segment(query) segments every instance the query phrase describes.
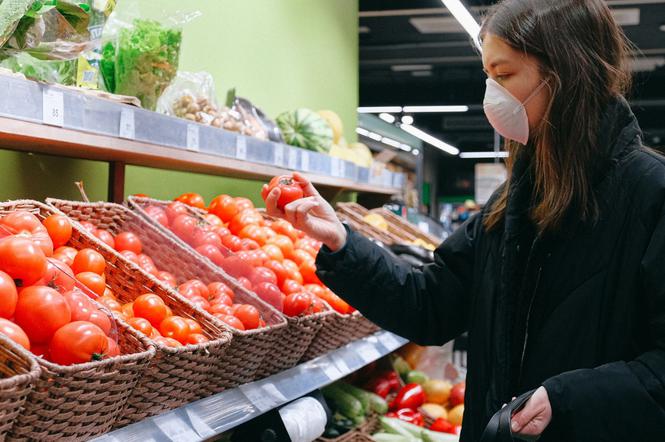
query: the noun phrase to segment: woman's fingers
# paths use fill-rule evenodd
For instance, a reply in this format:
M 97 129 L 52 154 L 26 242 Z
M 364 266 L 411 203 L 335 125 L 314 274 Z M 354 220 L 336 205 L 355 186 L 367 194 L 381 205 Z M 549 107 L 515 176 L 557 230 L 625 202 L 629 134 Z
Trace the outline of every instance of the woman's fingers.
M 287 220 L 297 228 L 301 229 L 305 226 L 307 214 L 313 209 L 318 206 L 318 201 L 313 197 L 307 197 L 292 202 L 285 206 L 284 211 Z
M 294 180 L 298 182 L 301 186 L 303 190 L 305 197 L 314 196 L 320 196 L 319 193 L 309 180 L 299 173 L 294 171 L 293 176 Z
M 281 192 L 279 188 L 274 188 L 268 195 L 265 200 L 266 206 L 266 213 L 271 216 L 275 217 L 284 218 L 285 216 L 285 212 L 277 207 L 277 203 L 279 199 Z M 268 187 L 264 184 L 264 188 Z

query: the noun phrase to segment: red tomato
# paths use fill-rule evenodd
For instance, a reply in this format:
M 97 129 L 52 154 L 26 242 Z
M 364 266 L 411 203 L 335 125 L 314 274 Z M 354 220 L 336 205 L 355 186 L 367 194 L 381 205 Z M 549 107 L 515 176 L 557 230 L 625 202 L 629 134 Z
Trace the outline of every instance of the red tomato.
M 261 227 L 263 234 L 267 237 L 267 241 L 269 241 L 274 239 L 277 237 L 277 233 L 274 232 L 271 228 L 267 227 Z M 265 221 L 263 222 L 268 222 L 266 221 Z
M 283 210 L 285 206 L 294 201 L 303 198 L 304 194 L 300 183 L 294 180 L 292 176 L 283 175 L 272 178 L 267 187 L 262 190 L 262 197 L 265 201 L 269 193 L 275 188 L 279 188 L 281 192 L 277 203 L 277 207 Z
M 79 250 L 74 260 L 72 267 L 72 271 L 76 274 L 84 272 L 92 272 L 101 275 L 103 274 L 106 266 L 106 262 L 102 254 L 90 248 Z
M 218 295 L 215 299 L 211 304 L 210 308 L 210 312 L 214 313 L 218 313 L 223 306 L 229 307 L 233 305 L 233 300 L 232 302 L 231 298 L 226 295 Z
M 97 302 L 98 302 L 106 307 L 113 312 L 122 312 L 123 306 L 115 299 L 107 296 L 103 296 L 99 298 L 98 297 Z
M 85 230 L 90 233 L 94 232 L 95 228 L 96 228 L 95 225 L 90 222 L 86 221 L 80 221 L 79 223 L 84 229 Z
M 118 253 L 125 258 L 127 260 L 139 266 L 139 262 L 138 255 L 132 251 L 128 250 L 125 250 Z
M 151 258 L 147 255 L 143 254 L 139 254 L 137 257 L 139 267 L 147 273 L 151 274 L 154 276 L 158 275 L 159 271 Z
M 286 279 L 295 279 L 290 277 L 291 276 L 289 270 L 286 269 L 282 263 L 275 260 L 269 260 L 263 264 L 264 266 L 271 270 L 276 274 L 278 281 L 278 286 L 282 285 Z
M 101 241 L 103 242 L 113 249 L 115 249 L 115 241 L 113 236 L 109 231 L 102 229 L 96 229 L 91 233 L 97 238 Z
M 256 285 L 263 282 L 268 282 L 276 285 L 278 281 L 277 276 L 274 271 L 266 267 L 259 266 L 254 268 L 252 276 L 250 277 L 253 285 Z
M 53 243 L 46 228 L 35 215 L 29 212 L 19 210 L 8 214 L 0 220 L 0 237 L 12 235 L 16 235 L 32 241 L 37 246 L 38 246 L 47 257 L 53 255 Z
M 92 311 L 97 308 L 91 302 L 90 298 L 78 289 L 74 289 L 66 292 L 62 295 L 66 301 L 70 309 L 71 315 L 71 321 L 81 321 L 88 320 Z
M 194 193 L 185 193 L 174 199 L 175 200 L 196 208 L 203 209 L 205 208 L 205 202 L 203 198 L 200 194 Z
M 250 282 L 248 278 L 242 276 L 238 278 L 238 283 L 239 281 L 240 285 L 247 289 L 251 291 L 253 287 L 252 283 Z
M 189 214 L 189 210 L 186 204 L 178 201 L 173 201 L 175 202 L 170 203 L 165 210 L 169 223 L 169 224 L 173 222 L 179 215 L 185 214 Z
M 282 219 L 278 219 L 272 223 L 271 228 L 277 233 L 286 236 L 294 242 L 298 240 L 298 231 L 287 221 Z
M 208 214 L 203 215 L 203 219 L 213 228 L 213 231 L 216 231 L 217 228 L 222 227 L 224 226 L 224 222 L 216 215 L 211 213 L 206 213 Z
M 206 284 L 197 279 L 191 279 L 182 284 L 178 287 L 178 291 L 181 293 L 185 292 L 189 294 L 193 294 L 202 297 L 207 300 L 209 296 L 209 290 Z M 193 290 L 189 290 L 190 286 Z
M 212 304 L 208 312 L 214 315 L 220 315 L 218 314 L 227 315 L 233 315 L 233 309 L 228 305 L 222 303 L 218 303 L 216 304 Z
M 260 213 L 254 209 L 248 209 L 238 213 L 230 222 L 228 227 L 231 233 L 238 235 L 241 230 L 245 227 L 249 225 L 260 225 L 263 219 Z
M 288 259 L 282 260 L 282 264 L 288 273 L 289 274 L 288 279 L 292 279 L 301 284 L 303 284 L 303 278 L 300 273 L 299 266 L 294 262 Z
M 210 307 L 210 302 L 207 300 L 199 296 L 195 296 L 189 299 L 189 301 L 195 306 L 203 310 L 208 311 L 209 311 Z
M 133 252 L 138 255 L 142 253 L 142 245 L 141 241 L 138 236 L 131 232 L 122 232 L 115 237 L 115 245 L 117 251 L 121 251 L 128 250 Z
M 268 238 L 263 229 L 258 225 L 254 224 L 250 224 L 243 227 L 238 233 L 238 237 L 245 239 L 249 239 L 259 244 L 265 244 Z
M 209 292 L 209 298 L 212 300 L 221 295 L 226 295 L 231 298 L 232 301 L 235 297 L 235 295 L 232 289 L 226 284 L 222 282 L 213 282 L 207 285 Z
M 241 250 L 242 250 L 242 240 L 238 237 L 234 235 L 230 234 L 222 238 L 222 241 L 223 245 L 233 252 L 237 252 Z
M 107 337 L 108 344 L 106 354 L 104 359 L 105 359 L 118 356 L 122 353 L 118 344 L 113 338 L 109 337 Z
M 259 327 L 260 314 L 257 308 L 251 305 L 245 304 L 241 304 L 237 309 L 234 315 L 242 322 L 246 330 L 255 329 Z
M 224 261 L 224 256 L 220 250 L 220 248 L 214 245 L 210 244 L 205 244 L 195 248 L 196 251 L 202 255 L 207 258 L 217 266 L 221 266 Z
M 52 241 L 54 249 L 55 248 L 63 246 L 69 242 L 72 234 L 72 226 L 70 220 L 65 215 L 53 214 L 44 219 L 43 223 Z
M 248 238 L 245 238 L 241 240 L 242 246 L 242 250 L 258 250 L 260 247 L 259 243 L 252 239 Z
M 152 339 L 157 343 L 160 344 L 166 347 L 174 348 L 178 348 L 182 346 L 180 342 L 172 338 L 165 337 L 159 336 L 157 336 Z
M 172 274 L 166 271 L 159 271 L 157 275 L 156 275 L 159 280 L 167 284 L 168 286 L 173 287 L 177 286 L 177 281 L 176 277 Z
M 262 247 L 263 251 L 268 255 L 270 259 L 275 260 L 280 262 L 284 259 L 284 255 L 279 247 L 273 244 L 267 244 Z
M 312 301 L 311 312 L 314 313 L 319 313 L 327 310 L 328 309 L 324 302 L 319 298 L 314 296 L 312 297 Z
M 135 317 L 141 317 L 147 319 L 154 327 L 159 328 L 160 323 L 168 316 L 168 309 L 162 298 L 154 294 L 148 293 L 136 298 L 133 303 L 133 309 Z
M 208 208 L 209 212 L 219 217 L 223 222 L 229 222 L 238 212 L 238 208 L 236 205 L 234 198 L 227 195 L 219 195 L 212 200 Z
M 306 291 L 317 297 L 324 298 L 326 294 L 326 288 L 323 286 L 319 284 L 307 284 L 303 286 L 305 290 Z
M 305 252 L 310 256 L 311 260 L 315 260 L 316 256 L 317 258 L 318 253 L 317 249 L 314 248 L 308 245 L 303 244 L 297 248 Z
M 285 258 L 289 258 L 293 255 L 294 251 L 294 247 L 293 243 L 290 238 L 284 235 L 276 235 L 275 237 L 268 240 L 266 244 L 271 244 L 275 245 L 280 248 L 282 254 Z
M 314 259 L 309 253 L 304 250 L 300 249 L 295 249 L 290 259 L 295 262 L 298 266 L 302 265 L 302 263 L 307 261 L 311 261 Z
M 134 317 L 127 320 L 127 323 L 133 328 L 149 337 L 151 336 L 153 331 L 153 327 L 147 319 L 139 317 Z
M 212 231 L 207 231 L 198 227 L 194 229 L 193 234 L 191 240 L 191 245 L 195 248 L 203 245 L 210 244 L 218 248 L 222 246 L 222 240 L 216 232 Z
M 214 316 L 219 319 L 223 322 L 230 326 L 239 330 L 244 331 L 245 329 L 243 323 L 236 317 L 232 315 L 222 314 L 215 314 Z
M 194 345 L 201 344 L 207 342 L 209 342 L 209 339 L 202 334 L 196 333 L 190 333 L 187 339 L 186 344 Z
M 102 296 L 105 290 L 106 286 L 106 280 L 104 275 L 100 275 L 96 273 L 90 272 L 83 272 L 76 275 L 76 279 L 85 286 L 98 296 Z
M 53 258 L 63 262 L 71 267 L 72 264 L 75 257 L 78 252 L 74 247 L 63 246 L 58 248 L 54 251 Z
M 133 306 L 133 302 L 131 302 L 126 304 L 122 305 L 121 311 L 124 315 L 126 319 L 129 319 L 134 318 Z
M 287 295 L 284 301 L 284 314 L 288 316 L 294 317 L 306 313 L 311 306 L 313 301 L 312 297 L 309 293 L 305 292 L 299 292 Z
M 190 333 L 190 325 L 185 319 L 179 316 L 171 316 L 164 319 L 159 326 L 159 330 L 162 336 L 175 339 L 182 344 L 186 343 L 188 337 Z
M 214 231 L 222 238 L 226 236 L 231 234 L 230 230 L 226 227 L 225 226 L 221 226 L 214 229 Z
M 6 318 L 8 319 L 13 318 L 16 307 L 18 295 L 16 286 L 12 278 L 4 272 L 0 271 L 0 318 Z
M 144 210 L 148 215 L 152 219 L 164 227 L 168 227 L 169 223 L 169 218 L 168 218 L 165 210 L 160 207 L 151 205 L 144 208 Z
M 98 309 L 95 309 L 91 311 L 89 318 L 88 317 L 87 321 L 98 326 L 107 336 L 111 333 L 112 325 L 110 318 L 102 311 Z
M 45 359 L 49 359 L 50 358 L 48 352 L 48 344 L 31 344 L 30 347 L 30 351 L 36 356 L 37 356 L 41 357 Z
M 239 212 L 241 212 L 244 210 L 250 209 L 254 209 L 255 207 L 252 201 L 247 198 L 241 197 L 237 197 L 235 198 L 234 198 L 236 206 L 237 207 Z
M 11 236 L 0 240 L 0 269 L 8 274 L 16 283 L 18 287 L 25 287 L 33 284 L 44 276 L 47 270 L 47 259 L 42 249 L 38 247 L 29 239 L 17 236 Z
M 184 318 L 186 322 L 187 322 L 189 326 L 189 330 L 190 334 L 203 334 L 203 330 L 198 322 L 192 319 L 188 318 Z
M 171 223 L 170 227 L 173 232 L 177 236 L 188 244 L 192 243 L 194 231 L 197 226 L 197 222 L 196 218 L 186 214 L 182 214 L 177 216 Z
M 71 311 L 67 302 L 63 296 L 53 289 L 43 286 L 32 286 L 24 289 L 18 298 L 15 314 L 15 321 L 27 334 L 31 342 L 40 343 L 48 342 L 56 331 L 61 327 L 71 321 Z
M 286 279 L 282 285 L 281 290 L 284 294 L 288 295 L 294 293 L 300 292 L 304 290 L 304 288 L 302 284 L 292 279 Z
M 51 360 L 57 364 L 64 365 L 70 365 L 102 360 L 106 355 L 108 348 L 108 340 L 106 335 L 100 328 L 95 325 L 85 321 L 76 321 L 67 324 L 59 328 L 55 333 L 49 345 L 49 352 Z
M 320 280 L 316 274 L 316 266 L 314 261 L 304 261 L 299 267 L 300 274 L 301 274 L 305 283 L 312 284 L 321 284 Z
M 0 318 L 0 333 L 6 336 L 17 344 L 23 347 L 27 350 L 31 349 L 30 341 L 27 335 L 21 327 L 8 319 Z
M 280 292 L 278 287 L 274 284 L 267 282 L 263 282 L 254 286 L 254 291 L 257 295 L 260 298 L 277 309 L 280 312 L 284 310 L 284 295 Z
M 263 263 L 271 259 L 273 259 L 262 249 L 258 249 L 253 251 L 254 252 L 256 256 L 258 261 L 259 261 L 262 267 Z
M 465 390 L 465 382 L 461 382 L 453 386 L 450 394 L 449 403 L 451 407 L 454 407 L 461 404 L 464 404 Z

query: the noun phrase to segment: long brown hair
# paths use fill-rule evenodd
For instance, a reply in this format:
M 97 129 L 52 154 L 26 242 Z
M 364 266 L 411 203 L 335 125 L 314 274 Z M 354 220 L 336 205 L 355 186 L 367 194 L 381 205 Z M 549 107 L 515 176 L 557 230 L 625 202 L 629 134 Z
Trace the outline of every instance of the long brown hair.
M 484 21 L 481 30 L 481 39 L 488 34 L 496 35 L 515 49 L 538 58 L 542 77 L 547 79 L 551 97 L 543 119 L 527 146 L 511 141 L 506 141 L 506 150 L 511 154 L 506 164 L 510 175 L 513 162 L 520 149 L 533 149 L 535 187 L 531 216 L 540 231 L 554 231 L 561 227 L 564 217 L 570 214 L 584 221 L 595 220 L 599 214 L 591 183 L 591 169 L 601 147 L 597 145 L 599 128 L 604 110 L 613 97 L 625 94 L 631 86 L 631 74 L 626 64 L 631 46 L 603 0 L 504 0 L 493 7 Z M 509 186 L 505 186 L 485 217 L 484 224 L 487 230 L 492 230 L 502 223 L 508 198 Z

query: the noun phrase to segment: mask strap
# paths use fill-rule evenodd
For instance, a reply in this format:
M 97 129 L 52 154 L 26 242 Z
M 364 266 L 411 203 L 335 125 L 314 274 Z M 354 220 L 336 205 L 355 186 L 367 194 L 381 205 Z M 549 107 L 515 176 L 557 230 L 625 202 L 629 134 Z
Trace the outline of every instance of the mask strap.
M 522 105 L 526 105 L 533 97 L 535 97 L 540 90 L 548 84 L 547 80 L 543 80 L 539 86 L 530 94 L 522 104 Z

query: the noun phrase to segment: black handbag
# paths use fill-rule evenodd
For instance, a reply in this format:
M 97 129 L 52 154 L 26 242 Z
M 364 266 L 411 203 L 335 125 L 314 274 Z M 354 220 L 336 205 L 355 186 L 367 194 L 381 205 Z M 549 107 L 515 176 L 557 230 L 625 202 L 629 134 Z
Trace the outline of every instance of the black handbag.
M 512 401 L 500 410 L 495 413 L 487 425 L 482 435 L 481 442 L 512 442 L 514 440 L 511 428 L 511 422 L 512 416 L 521 410 L 534 393 L 535 389 L 523 394 Z

